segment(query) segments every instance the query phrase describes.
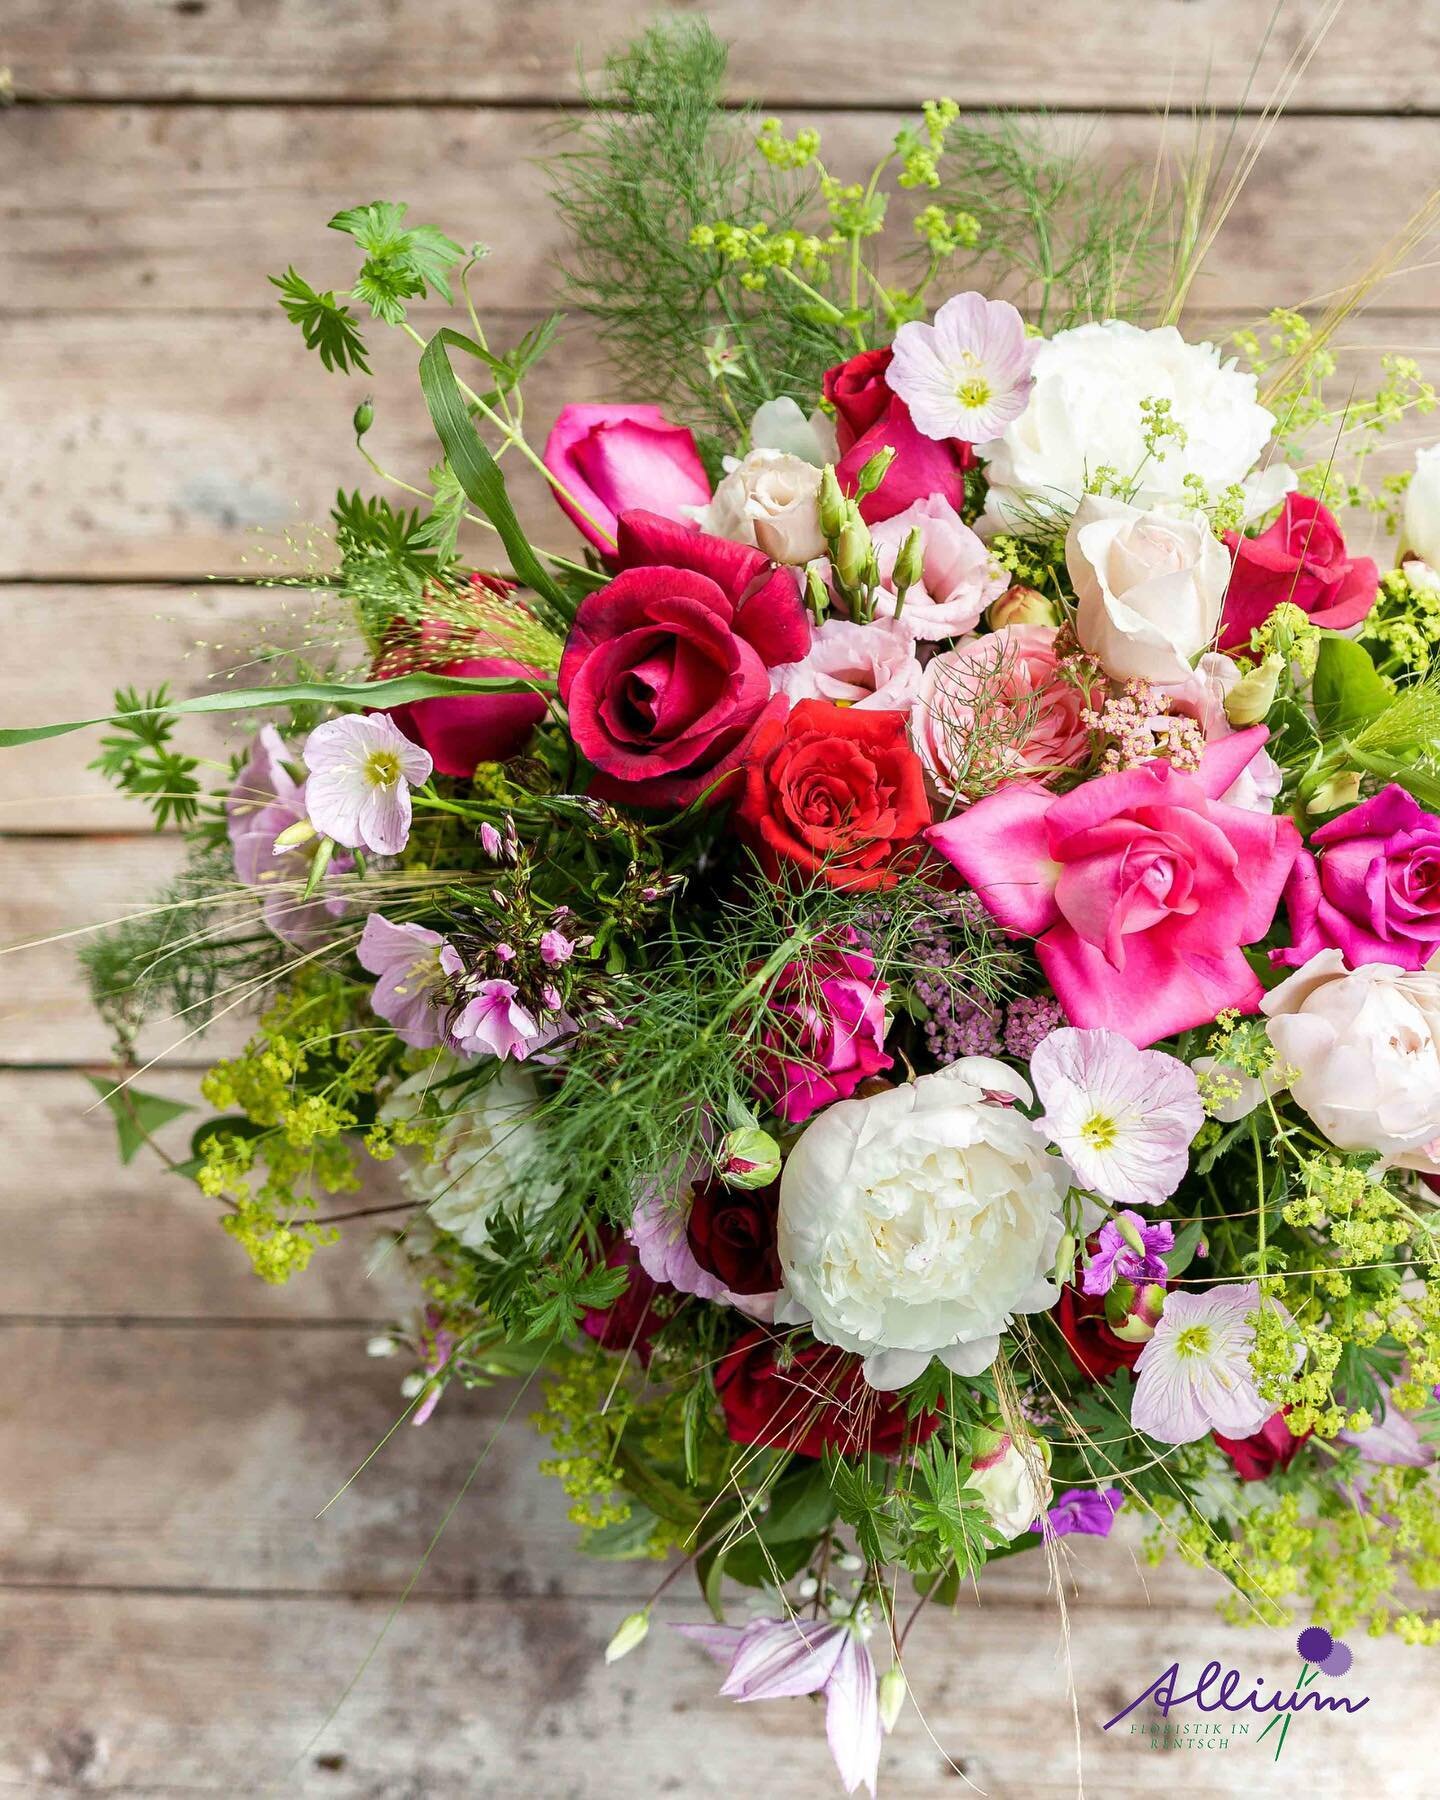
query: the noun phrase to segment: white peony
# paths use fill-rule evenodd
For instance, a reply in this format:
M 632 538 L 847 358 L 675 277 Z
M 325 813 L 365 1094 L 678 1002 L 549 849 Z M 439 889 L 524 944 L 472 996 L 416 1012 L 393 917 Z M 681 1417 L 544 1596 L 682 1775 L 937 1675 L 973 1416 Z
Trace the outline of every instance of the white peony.
M 822 470 L 810 461 L 778 449 L 756 448 L 728 471 L 719 484 L 709 505 L 692 512 L 702 532 L 756 547 L 777 562 L 798 566 L 825 554 L 825 545 L 819 522 L 818 499 Z
M 787 1293 L 775 1313 L 781 1323 L 809 1322 L 817 1338 L 864 1356 L 866 1381 L 885 1391 L 916 1379 L 935 1355 L 958 1374 L 975 1376 L 991 1364 L 1014 1313 L 1048 1309 L 1059 1296 L 1051 1277 L 1062 1231 L 1060 1208 L 1070 1182 L 1064 1162 L 1047 1154 L 1044 1138 L 1011 1100 L 1031 1101 L 1028 1085 L 1006 1065 L 988 1058 L 965 1058 L 941 1071 L 867 1098 L 842 1101 L 821 1112 L 804 1130 L 786 1162 L 781 1182 L 777 1238 Z
M 1190 675 L 1192 660 L 1210 645 L 1218 628 L 1230 571 L 1230 556 L 1201 513 L 1143 509 L 1113 498 L 1087 494 L 1077 510 L 1066 537 L 1066 565 L 1078 599 L 1077 634 L 1083 647 L 1096 657 L 1112 680 L 1180 684 Z
M 437 1139 L 428 1151 L 411 1150 L 399 1170 L 405 1191 L 427 1206 L 432 1220 L 473 1250 L 484 1250 L 489 1240 L 491 1220 L 502 1208 L 513 1209 L 520 1198 L 519 1185 L 538 1148 L 541 1134 L 533 1116 L 540 1096 L 532 1075 L 510 1063 L 499 1063 L 493 1076 L 482 1084 L 465 1088 L 457 1102 L 450 1090 L 436 1096 L 436 1106 L 457 1108 L 443 1119 Z M 386 1120 L 412 1119 L 421 1112 L 427 1096 L 463 1065 L 453 1058 L 446 1057 L 400 1084 L 387 1099 L 379 1115 Z M 558 1187 L 525 1198 L 546 1203 L 557 1196 Z
M 1405 495 L 1403 539 L 1405 547 L 1431 567 L 1440 566 L 1440 443 L 1418 451 L 1413 474 Z
M 1050 1506 L 1054 1493 L 1047 1470 L 1051 1453 L 1049 1442 L 1039 1437 L 1019 1442 L 1007 1432 L 986 1432 L 975 1445 L 971 1471 L 964 1484 L 981 1493 L 994 1526 L 1008 1542 L 1032 1528 Z
M 1140 484 L 1134 498 L 1143 505 L 1186 498 L 1185 476 L 1198 474 L 1213 495 L 1250 474 L 1274 428 L 1274 417 L 1256 401 L 1257 382 L 1210 344 L 1188 344 L 1173 326 L 1147 330 L 1114 319 L 1062 331 L 1042 346 L 1033 365 L 1034 388 L 1024 414 L 1006 429 L 988 463 L 989 494 L 981 530 L 1024 530 L 1026 517 L 1035 511 L 1067 515 L 1074 511 L 1098 468 L 1109 468 L 1121 482 Z M 1147 450 L 1141 403 L 1150 400 L 1169 401 L 1171 419 L 1185 431 L 1185 443 L 1169 437 L 1159 445 L 1163 458 Z
M 786 452 L 822 468 L 839 460 L 835 423 L 818 408 L 807 417 L 794 399 L 784 396 L 761 403 L 751 418 L 749 440 L 752 449 L 768 449 Z
M 1340 949 L 1321 950 L 1261 1001 L 1269 1036 L 1281 1062 L 1294 1075 L 1290 1093 L 1324 1135 L 1341 1150 L 1378 1150 L 1388 1164 L 1440 1175 L 1440 968 L 1408 973 L 1396 966 L 1374 962 L 1348 971 Z

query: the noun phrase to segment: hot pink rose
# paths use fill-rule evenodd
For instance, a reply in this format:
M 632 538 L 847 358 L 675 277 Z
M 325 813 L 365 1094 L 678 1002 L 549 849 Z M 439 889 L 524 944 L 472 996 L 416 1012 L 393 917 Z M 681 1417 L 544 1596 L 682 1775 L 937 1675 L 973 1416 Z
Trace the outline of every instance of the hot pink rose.
M 768 998 L 769 1018 L 761 1033 L 762 1056 L 756 1086 L 784 1121 L 796 1124 L 830 1102 L 852 1096 L 861 1081 L 890 1067 L 893 1060 L 884 1048 L 886 983 L 876 981 L 874 962 L 850 932 L 848 945 L 816 945 L 807 959 L 790 962 L 778 978 Z
M 881 485 L 861 502 L 860 510 L 867 523 L 875 524 L 930 496 L 940 495 L 958 510 L 964 501 L 963 473 L 975 462 L 973 447 L 958 440 L 937 441 L 921 434 L 912 423 L 908 407 L 889 387 L 884 375 L 894 355 L 889 347 L 862 353 L 824 373 L 823 392 L 835 409 L 840 460 L 835 469 L 843 491 L 852 492 L 861 469 L 882 448 L 888 446 L 897 453 Z
M 1196 775 L 1182 774 L 1163 761 L 1092 780 L 1058 798 L 1037 784 L 1014 783 L 927 832 L 929 841 L 966 879 L 1005 928 L 1037 938 L 1036 953 L 1067 1015 L 1079 1027 L 1116 1029 L 1141 1048 L 1189 1027 L 1210 1023 L 1225 1008 L 1256 1011 L 1263 991 L 1240 948 L 1265 936 L 1301 844 L 1293 820 L 1243 810 L 1219 800 L 1265 739 L 1265 727 L 1258 726 L 1210 744 Z
M 1029 774 L 1043 780 L 1084 761 L 1090 738 L 1081 716 L 1088 700 L 1084 691 L 1063 675 L 1054 649 L 1057 628 L 1038 625 L 1008 626 L 934 657 L 926 666 L 920 693 L 910 718 L 914 745 L 937 787 L 949 795 L 1002 778 Z M 977 737 L 976 716 L 984 723 Z
M 685 806 L 740 764 L 749 737 L 772 704 L 769 669 L 804 657 L 811 636 L 795 575 L 754 549 L 699 533 L 647 512 L 625 513 L 617 531 L 621 574 L 580 603 L 562 658 L 558 684 L 576 744 L 601 773 L 592 792 L 638 806 Z M 787 702 L 776 696 L 773 709 L 783 712 Z
M 1318 855 L 1301 853 L 1285 890 L 1294 944 L 1273 954 L 1275 963 L 1298 968 L 1323 949 L 1338 948 L 1352 969 L 1366 963 L 1386 963 L 1417 972 L 1440 947 L 1440 819 L 1422 809 L 1404 789 L 1394 784 L 1313 833 L 1310 843 Z
M 604 553 L 613 553 L 619 514 L 638 507 L 672 520 L 685 519 L 685 507 L 707 505 L 712 493 L 690 430 L 669 423 L 656 405 L 573 404 L 562 408 L 546 442 L 543 458 L 546 467 L 608 536 L 608 540 L 563 499 L 559 502 L 581 532 Z
M 1316 625 L 1339 631 L 1356 624 L 1368 614 L 1378 594 L 1379 571 L 1372 559 L 1348 555 L 1340 527 L 1329 510 L 1314 498 L 1293 492 L 1287 495 L 1275 523 L 1253 539 L 1231 532 L 1224 539 L 1235 560 L 1224 604 L 1219 643 L 1221 650 L 1247 646 L 1252 630 L 1264 623 L 1279 604 L 1287 601 L 1301 608 Z

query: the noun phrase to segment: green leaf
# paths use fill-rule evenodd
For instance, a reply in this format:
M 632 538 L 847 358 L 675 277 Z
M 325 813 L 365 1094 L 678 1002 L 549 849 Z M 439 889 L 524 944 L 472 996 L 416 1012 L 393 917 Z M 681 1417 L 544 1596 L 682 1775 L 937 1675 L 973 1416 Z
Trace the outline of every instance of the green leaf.
M 659 1520 L 654 1512 L 639 1502 L 632 1502 L 629 1516 L 625 1519 L 585 1533 L 580 1546 L 584 1554 L 603 1560 L 630 1560 L 650 1556 L 650 1539 Z
M 267 279 L 281 291 L 280 305 L 289 319 L 301 328 L 307 348 L 318 349 L 323 366 L 346 374 L 353 368 L 370 374 L 365 345 L 353 315 L 345 305 L 337 301 L 333 292 L 316 292 L 291 266 L 283 276 L 271 276 Z
M 1393 699 L 1390 688 L 1376 670 L 1372 660 L 1361 644 L 1333 633 L 1323 633 L 1312 688 L 1312 702 L 1323 736 L 1330 738 L 1355 732 L 1390 707 Z
M 1171 1277 L 1176 1277 L 1183 1273 L 1191 1264 L 1203 1235 L 1203 1221 L 1196 1220 L 1189 1224 L 1176 1236 L 1173 1248 L 1164 1258 Z
M 118 1086 L 111 1080 L 87 1076 L 86 1079 L 110 1111 L 115 1122 L 119 1144 L 119 1154 L 122 1164 L 128 1164 L 153 1133 L 184 1113 L 194 1110 L 192 1106 L 127 1086 Z
M 494 524 L 517 578 L 547 605 L 549 616 L 545 621 L 563 631 L 568 628 L 572 612 L 563 593 L 529 543 L 515 513 L 499 467 L 473 427 L 447 354 L 449 347 L 483 355 L 471 341 L 453 330 L 443 328 L 430 339 L 420 359 L 420 379 L 426 402 L 453 473 L 470 501 Z
M 443 564 L 454 559 L 460 526 L 466 508 L 466 497 L 447 462 L 443 460 L 428 472 L 433 491 L 432 511 L 413 534 L 413 543 L 433 552 Z
M 208 693 L 165 704 L 163 714 L 176 714 L 237 712 L 304 701 L 388 708 L 428 698 L 487 693 L 550 691 L 554 684 L 541 675 L 525 680 L 483 677 L 469 678 L 417 672 L 409 675 L 373 681 L 346 683 L 308 683 Z M 0 748 L 15 747 L 68 734 L 96 725 L 114 722 L 115 714 L 81 720 L 33 727 L 0 729 Z
M 772 1546 L 800 1539 L 812 1541 L 836 1519 L 838 1511 L 830 1480 L 822 1461 L 807 1460 L 781 1477 L 772 1490 L 768 1510 L 756 1518 L 756 1528 L 766 1544 Z
M 407 206 L 392 202 L 377 202 L 344 210 L 330 219 L 328 227 L 349 235 L 368 254 L 352 295 L 370 305 L 374 313 L 388 323 L 398 324 L 405 318 L 405 299 L 423 297 L 428 287 L 448 303 L 453 299 L 447 271 L 464 257 L 464 248 L 434 226 L 404 227 Z

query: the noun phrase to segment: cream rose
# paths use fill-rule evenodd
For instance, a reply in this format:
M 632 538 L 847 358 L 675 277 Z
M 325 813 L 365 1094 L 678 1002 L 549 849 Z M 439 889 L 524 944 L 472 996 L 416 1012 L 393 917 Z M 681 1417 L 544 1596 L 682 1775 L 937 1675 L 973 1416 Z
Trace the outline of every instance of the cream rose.
M 1378 962 L 1348 971 L 1338 948 L 1318 953 L 1261 1001 L 1271 1041 L 1282 1064 L 1292 1073 L 1291 1095 L 1332 1143 L 1344 1150 L 1376 1150 L 1389 1164 L 1440 1175 L 1440 972 L 1433 965 L 1416 973 Z
M 757 447 L 732 467 L 719 484 L 709 505 L 692 513 L 700 528 L 710 534 L 756 547 L 777 562 L 799 566 L 825 553 L 817 505 L 822 470 L 810 461 L 781 450 Z
M 1078 599 L 1077 632 L 1083 647 L 1096 656 L 1112 679 L 1174 684 L 1186 680 L 1193 658 L 1210 645 L 1218 628 L 1230 567 L 1229 555 L 1201 514 L 1144 510 L 1117 499 L 1087 494 L 1077 512 L 1066 537 L 1066 564 Z
M 1048 1309 L 1059 1296 L 1051 1278 L 1062 1229 L 1060 1208 L 1069 1184 L 1068 1171 L 1013 1100 L 1031 1103 L 1031 1090 L 1013 1070 L 990 1058 L 965 1058 L 941 1071 L 870 1097 L 839 1102 L 817 1115 L 798 1139 L 782 1173 L 777 1239 L 786 1291 L 775 1315 L 779 1322 L 809 1322 L 817 1338 L 863 1356 L 867 1382 L 882 1391 L 900 1387 L 921 1374 L 934 1355 L 958 1374 L 974 1376 L 990 1365 L 1014 1313 Z

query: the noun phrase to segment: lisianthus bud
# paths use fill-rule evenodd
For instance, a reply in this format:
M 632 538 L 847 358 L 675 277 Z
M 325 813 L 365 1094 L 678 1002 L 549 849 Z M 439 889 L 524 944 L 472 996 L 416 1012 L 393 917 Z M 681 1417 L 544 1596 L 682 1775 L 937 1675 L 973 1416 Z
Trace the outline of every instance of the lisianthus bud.
M 1359 773 L 1351 771 L 1338 773 L 1327 778 L 1311 795 L 1306 808 L 1308 813 L 1317 815 L 1334 812 L 1356 805 L 1359 799 L 1361 777 Z
M 883 1730 L 888 1733 L 892 1730 L 902 1708 L 908 1691 L 905 1676 L 899 1664 L 895 1662 L 879 1679 L 877 1692 L 879 1714 Z
M 720 1178 L 728 1186 L 743 1190 L 753 1190 L 766 1187 L 779 1177 L 782 1161 L 780 1147 L 772 1136 L 757 1126 L 746 1126 L 730 1131 L 723 1142 L 719 1168 Z
M 811 565 L 805 571 L 805 605 L 814 620 L 818 623 L 824 618 L 828 610 L 830 597 L 828 589 L 818 570 Z
M 1263 722 L 1275 698 L 1279 677 L 1285 666 L 1284 658 L 1273 652 L 1239 680 L 1224 697 L 1224 712 L 1229 723 L 1238 729 Z
M 895 458 L 896 451 L 889 445 L 883 447 L 867 460 L 859 472 L 856 485 L 856 499 L 862 499 L 876 491 L 881 484 Z
M 368 432 L 374 422 L 374 407 L 371 399 L 368 395 L 355 408 L 352 422 L 357 441 Z
M 822 532 L 828 542 L 838 537 L 846 522 L 847 508 L 833 466 L 827 465 L 823 471 L 817 498 L 817 505 Z
M 623 1620 L 607 1646 L 603 1660 L 608 1665 L 617 1661 L 643 1642 L 649 1631 L 649 1611 L 648 1607 L 632 1613 Z
M 892 583 L 897 595 L 901 596 L 922 578 L 924 563 L 924 550 L 923 541 L 919 528 L 913 528 L 903 542 L 897 555 L 892 574 Z
M 1055 607 L 1046 597 L 1034 589 L 1021 585 L 1014 585 L 993 602 L 986 615 L 991 628 L 997 630 L 1010 625 L 1034 625 L 1057 626 L 1059 621 Z
M 1077 1243 L 1073 1234 L 1065 1231 L 1060 1241 L 1053 1270 L 1054 1279 L 1058 1285 L 1063 1285 L 1071 1280 L 1074 1274 L 1077 1249 Z
M 1114 1335 L 1125 1343 L 1146 1343 L 1153 1335 L 1163 1309 L 1166 1289 L 1162 1283 L 1146 1283 L 1138 1286 L 1119 1279 L 1106 1296 L 1105 1310 L 1106 1322 Z
M 841 582 L 847 589 L 856 587 L 862 578 L 871 553 L 871 542 L 868 530 L 857 514 L 846 522 L 839 535 L 836 547 L 835 566 Z
M 1140 1256 L 1144 1257 L 1148 1254 L 1148 1250 L 1139 1230 L 1131 1218 L 1123 1212 L 1114 1216 L 1112 1221 L 1123 1240 Z

